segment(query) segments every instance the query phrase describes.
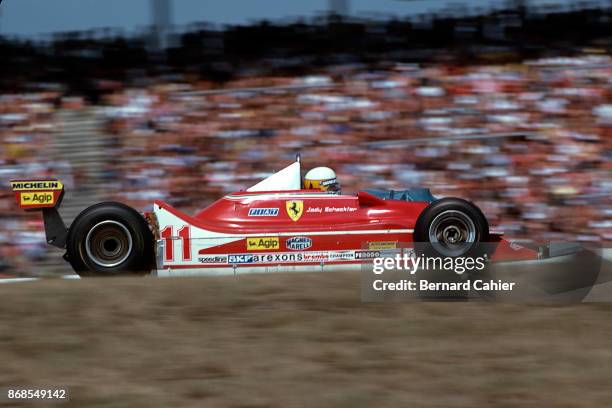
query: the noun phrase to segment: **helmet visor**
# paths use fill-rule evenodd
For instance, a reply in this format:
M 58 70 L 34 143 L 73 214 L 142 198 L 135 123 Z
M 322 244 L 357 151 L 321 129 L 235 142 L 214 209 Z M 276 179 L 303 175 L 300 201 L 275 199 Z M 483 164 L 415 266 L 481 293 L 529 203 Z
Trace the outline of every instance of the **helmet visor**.
M 335 192 L 339 192 L 340 190 L 340 185 L 336 178 L 332 178 L 334 179 L 325 180 L 320 182 L 320 189 L 323 191 Z

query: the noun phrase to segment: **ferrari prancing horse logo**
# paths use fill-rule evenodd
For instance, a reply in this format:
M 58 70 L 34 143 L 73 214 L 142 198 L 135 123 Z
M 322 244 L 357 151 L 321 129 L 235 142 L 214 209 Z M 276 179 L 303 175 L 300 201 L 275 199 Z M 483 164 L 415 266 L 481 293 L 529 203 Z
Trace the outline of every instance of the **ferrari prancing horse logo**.
M 289 217 L 294 221 L 298 221 L 301 216 L 303 212 L 303 201 L 301 200 L 292 200 L 286 202 L 286 211 Z

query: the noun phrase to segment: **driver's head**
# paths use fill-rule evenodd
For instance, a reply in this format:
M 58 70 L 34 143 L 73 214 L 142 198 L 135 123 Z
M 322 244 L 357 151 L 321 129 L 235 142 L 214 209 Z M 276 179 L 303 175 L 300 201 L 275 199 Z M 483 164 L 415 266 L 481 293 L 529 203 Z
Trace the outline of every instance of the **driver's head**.
M 335 172 L 331 168 L 325 167 L 316 167 L 307 172 L 304 178 L 304 185 L 306 189 L 316 189 L 324 191 L 333 192 L 337 194 L 341 193 L 340 185 L 337 180 Z

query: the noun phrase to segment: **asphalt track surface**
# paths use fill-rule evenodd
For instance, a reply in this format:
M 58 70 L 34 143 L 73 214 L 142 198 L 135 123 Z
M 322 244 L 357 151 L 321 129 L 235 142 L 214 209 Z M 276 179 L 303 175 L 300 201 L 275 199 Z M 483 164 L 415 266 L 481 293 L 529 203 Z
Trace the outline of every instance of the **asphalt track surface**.
M 69 387 L 70 401 L 61 404 L 10 404 L 0 399 L 0 406 L 50 406 L 68 408 L 165 408 L 169 407 L 294 408 L 309 407 L 392 408 L 411 406 L 426 408 L 610 407 L 612 303 L 566 304 L 523 304 L 459 302 L 422 302 L 407 304 L 372 304 L 359 301 L 360 275 L 348 273 L 284 273 L 202 278 L 160 279 L 141 278 L 85 279 L 69 282 L 49 278 L 38 282 L 0 286 L 0 362 L 0 385 Z

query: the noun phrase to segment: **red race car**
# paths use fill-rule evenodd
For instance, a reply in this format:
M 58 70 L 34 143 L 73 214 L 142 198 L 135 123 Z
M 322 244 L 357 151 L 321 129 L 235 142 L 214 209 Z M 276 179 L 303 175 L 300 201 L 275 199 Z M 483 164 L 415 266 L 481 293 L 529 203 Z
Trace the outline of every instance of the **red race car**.
M 188 215 L 161 201 L 155 201 L 152 212 L 142 214 L 122 203 L 104 202 L 86 208 L 67 229 L 57 211 L 63 195 L 63 186 L 58 180 L 15 180 L 11 182 L 18 203 L 24 210 L 42 210 L 48 244 L 67 250 L 64 257 L 80 276 L 98 276 L 152 273 L 159 276 L 210 274 L 230 274 L 281 271 L 313 271 L 359 269 L 363 263 L 388 252 L 402 250 L 401 246 L 424 243 L 428 251 L 448 258 L 484 253 L 492 261 L 536 260 L 548 256 L 547 248 L 530 248 L 504 240 L 501 233 L 489 230 L 487 219 L 474 204 L 459 198 L 435 199 L 427 189 L 415 189 L 400 191 L 361 191 L 352 196 L 319 189 L 303 189 L 299 157 L 295 162 L 248 189 L 227 195 L 194 215 Z

